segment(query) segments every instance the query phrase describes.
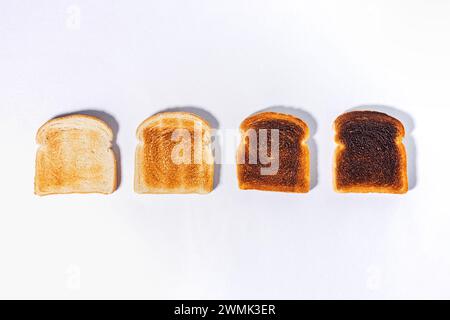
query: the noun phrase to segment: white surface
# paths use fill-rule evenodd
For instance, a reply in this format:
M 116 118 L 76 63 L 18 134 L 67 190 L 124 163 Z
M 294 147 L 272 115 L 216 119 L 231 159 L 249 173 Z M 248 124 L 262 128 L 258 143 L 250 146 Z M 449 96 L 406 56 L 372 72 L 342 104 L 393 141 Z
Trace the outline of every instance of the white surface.
M 21 1 L 3 0 L 0 5 L 0 135 L 2 139 L 0 233 L 0 297 L 32 298 L 450 298 L 450 217 L 448 187 L 450 179 L 448 147 L 450 50 L 450 1 L 242 1 Z M 307 195 L 238 191 L 234 165 L 222 165 L 220 185 L 207 196 L 165 195 L 136 195 L 132 190 L 134 166 L 135 130 L 142 120 L 160 110 L 176 106 L 196 106 L 213 114 L 222 129 L 235 129 L 247 115 L 274 105 L 290 106 L 310 113 L 317 127 L 313 139 L 318 151 L 318 185 Z M 112 115 L 119 124 L 117 143 L 121 150 L 122 184 L 111 196 L 84 195 L 40 197 L 33 196 L 35 134 L 40 125 L 56 115 L 86 109 L 102 110 Z M 392 106 L 412 133 L 408 140 L 410 163 L 415 164 L 415 187 L 406 195 L 343 195 L 332 192 L 333 119 L 350 108 L 371 104 Z

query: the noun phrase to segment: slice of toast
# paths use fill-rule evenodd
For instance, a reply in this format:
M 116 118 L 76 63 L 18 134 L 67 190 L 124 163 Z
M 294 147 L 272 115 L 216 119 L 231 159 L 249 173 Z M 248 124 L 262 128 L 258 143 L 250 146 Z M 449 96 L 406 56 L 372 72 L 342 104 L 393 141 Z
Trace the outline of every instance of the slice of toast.
M 107 194 L 111 193 L 116 189 L 117 179 L 116 160 L 111 146 L 113 138 L 113 132 L 107 124 L 95 117 L 84 115 L 71 115 L 50 120 L 38 130 L 36 140 L 40 146 L 37 151 L 36 159 L 35 194 L 40 195 L 78 193 L 98 193 Z
M 304 193 L 308 192 L 310 188 L 310 168 L 309 149 L 306 142 L 309 137 L 309 128 L 304 121 L 291 115 L 273 112 L 263 112 L 251 116 L 245 119 L 240 126 L 241 136 L 241 142 L 237 154 L 237 174 L 240 189 L 251 189 L 269 191 Z M 278 134 L 278 144 L 275 138 Z
M 162 112 L 147 119 L 137 128 L 137 136 L 139 143 L 136 150 L 135 169 L 135 193 L 208 193 L 213 190 L 214 160 L 211 148 L 211 129 L 208 123 L 197 115 L 185 112 Z
M 372 192 L 381 193 L 406 193 L 408 189 L 407 168 L 407 160 L 406 151 L 402 141 L 405 134 L 405 129 L 400 121 L 386 114 L 373 111 L 353 111 L 341 115 L 334 121 L 336 147 L 334 163 L 334 188 L 338 192 L 368 193 Z

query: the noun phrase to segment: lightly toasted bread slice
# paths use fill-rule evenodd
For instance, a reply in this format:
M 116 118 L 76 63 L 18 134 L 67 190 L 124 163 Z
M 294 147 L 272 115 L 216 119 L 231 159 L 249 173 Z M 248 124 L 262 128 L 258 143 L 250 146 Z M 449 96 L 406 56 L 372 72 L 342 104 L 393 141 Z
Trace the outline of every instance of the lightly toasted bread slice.
M 110 194 L 116 189 L 117 181 L 117 172 L 115 155 L 112 149 L 113 132 L 109 126 L 98 118 L 86 115 L 71 115 L 53 119 L 44 124 L 37 132 L 36 140 L 39 145 L 36 157 L 35 194 L 40 195 L 78 193 L 95 193 Z
M 145 120 L 137 129 L 137 136 L 139 143 L 136 150 L 135 167 L 135 193 L 195 193 L 204 194 L 213 191 L 214 159 L 211 148 L 211 129 L 209 124 L 199 116 L 185 112 L 162 112 Z
M 310 188 L 310 160 L 309 149 L 306 142 L 309 137 L 309 129 L 306 123 L 297 117 L 287 114 L 272 112 L 261 112 L 244 119 L 240 127 L 241 139 L 237 154 L 237 172 L 239 187 L 243 189 L 251 189 L 269 191 L 304 193 L 308 192 Z M 278 147 L 275 138 L 278 131 Z M 268 155 L 266 159 L 260 159 L 264 154 Z M 274 170 L 268 170 L 272 165 Z
M 392 193 L 399 194 L 406 193 L 408 189 L 407 166 L 407 157 L 405 148 L 402 142 L 405 132 L 403 124 L 398 120 L 384 113 L 373 111 L 353 111 L 341 115 L 334 121 L 336 149 L 334 163 L 334 187 L 337 192 L 366 193 Z

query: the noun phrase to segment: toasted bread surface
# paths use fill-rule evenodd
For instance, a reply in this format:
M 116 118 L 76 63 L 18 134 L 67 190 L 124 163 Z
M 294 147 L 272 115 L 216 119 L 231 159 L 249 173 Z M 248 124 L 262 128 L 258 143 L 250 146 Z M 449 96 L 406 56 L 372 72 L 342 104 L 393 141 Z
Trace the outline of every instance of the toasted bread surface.
M 335 141 L 337 145 L 334 162 L 334 188 L 338 192 L 368 193 L 372 192 L 381 193 L 406 193 L 408 189 L 406 150 L 402 142 L 405 132 L 404 127 L 400 121 L 384 113 L 372 111 L 354 111 L 343 114 L 336 119 L 334 124 L 335 132 Z
M 113 132 L 106 123 L 94 117 L 85 115 L 71 115 L 53 119 L 44 124 L 38 131 L 36 139 L 39 146 L 36 157 L 35 194 L 40 195 L 76 193 L 100 193 L 107 194 L 111 193 L 116 189 L 117 179 L 116 161 L 111 145 L 113 138 Z
M 242 189 L 251 189 L 269 191 L 304 193 L 308 192 L 310 187 L 310 168 L 309 149 L 306 142 L 309 137 L 309 128 L 305 122 L 291 115 L 287 114 L 272 112 L 263 112 L 251 116 L 245 119 L 240 126 L 241 136 L 241 142 L 237 154 L 237 172 L 239 187 Z M 268 161 L 262 162 L 260 156 L 260 152 L 263 145 L 260 138 L 260 134 L 267 135 L 267 149 L 263 149 L 263 154 L 267 152 L 272 161 L 278 156 L 278 170 L 266 174 L 263 170 L 269 166 Z M 279 149 L 277 153 L 272 154 L 272 130 L 278 130 Z M 258 155 L 257 161 L 251 161 L 251 154 Z M 252 132 L 256 132 L 258 142 L 251 136 Z M 264 129 L 268 131 L 260 131 Z
M 211 148 L 211 129 L 208 123 L 197 115 L 185 112 L 164 112 L 155 115 L 144 121 L 137 129 L 137 136 L 139 143 L 136 150 L 135 171 L 135 192 L 140 193 L 208 193 L 213 190 L 214 160 Z

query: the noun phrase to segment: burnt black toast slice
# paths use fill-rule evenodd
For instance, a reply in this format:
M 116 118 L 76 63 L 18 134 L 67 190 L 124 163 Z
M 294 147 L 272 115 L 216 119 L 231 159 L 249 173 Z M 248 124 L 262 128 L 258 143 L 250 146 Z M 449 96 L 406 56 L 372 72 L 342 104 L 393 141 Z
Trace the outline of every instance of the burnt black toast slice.
M 240 126 L 241 136 L 241 142 L 238 150 L 237 157 L 238 162 L 237 169 L 238 182 L 241 189 L 251 189 L 269 191 L 304 193 L 308 192 L 310 187 L 310 168 L 309 151 L 306 141 L 309 136 L 309 130 L 307 124 L 301 120 L 291 115 L 273 112 L 263 112 L 251 116 L 245 119 Z M 263 172 L 269 166 L 260 157 L 261 148 L 263 147 L 259 134 L 267 135 L 267 147 L 263 153 L 268 152 L 270 160 L 274 160 L 278 159 L 278 165 L 275 171 L 271 172 Z M 272 134 L 274 134 L 272 130 L 277 130 L 278 134 L 278 147 L 275 154 L 272 154 Z M 258 142 L 255 138 L 252 144 L 251 132 L 256 133 Z M 251 161 L 251 154 L 258 155 L 257 161 Z
M 334 121 L 336 149 L 334 164 L 334 187 L 337 192 L 368 193 L 372 192 L 379 193 L 406 193 L 408 189 L 406 150 L 402 142 L 405 132 L 403 124 L 398 120 L 384 113 L 372 111 L 353 111 L 341 115 Z

